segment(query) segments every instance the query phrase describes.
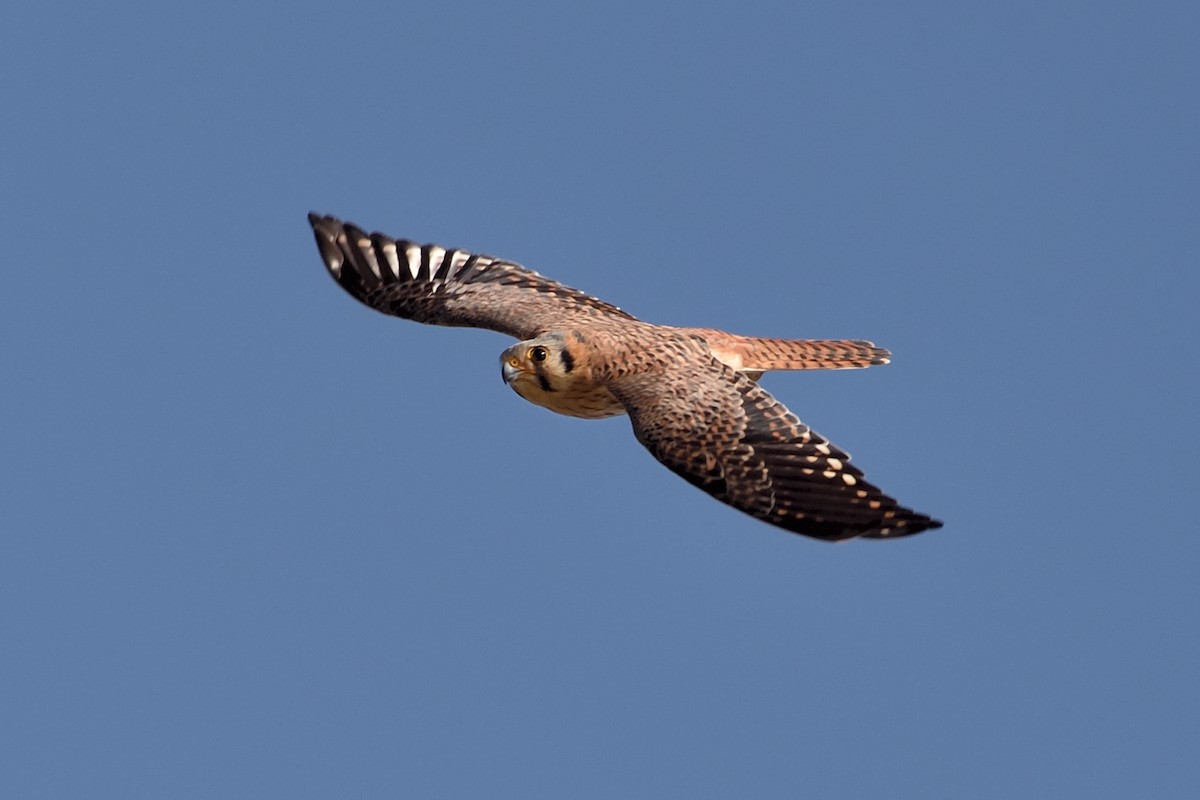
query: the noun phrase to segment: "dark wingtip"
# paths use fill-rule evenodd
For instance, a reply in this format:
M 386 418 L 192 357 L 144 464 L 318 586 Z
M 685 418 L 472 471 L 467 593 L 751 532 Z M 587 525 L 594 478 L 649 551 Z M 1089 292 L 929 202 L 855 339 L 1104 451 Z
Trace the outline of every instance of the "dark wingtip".
M 317 232 L 332 236 L 342 229 L 343 223 L 341 219 L 333 216 L 320 214 L 310 211 L 307 216 L 310 226 Z
M 329 216 L 323 216 L 311 211 L 308 216 L 320 255 L 332 277 L 340 282 L 343 274 L 342 267 L 345 262 L 345 256 L 338 244 L 337 239 L 342 232 L 343 226 L 339 219 Z
M 902 524 L 893 524 L 883 529 L 886 533 L 881 531 L 881 527 L 876 527 L 861 534 L 862 538 L 882 540 L 902 538 L 932 530 L 943 528 L 943 522 L 926 516 L 909 512 L 913 515 L 902 518 Z

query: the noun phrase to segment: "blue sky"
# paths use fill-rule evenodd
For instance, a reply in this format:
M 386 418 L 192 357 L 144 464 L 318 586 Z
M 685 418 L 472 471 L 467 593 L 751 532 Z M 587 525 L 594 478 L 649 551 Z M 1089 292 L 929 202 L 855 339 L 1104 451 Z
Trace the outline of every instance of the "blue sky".
M 4 410 L 0 441 L 0 793 L 7 797 L 1193 797 L 1200 786 L 1200 618 L 1195 347 L 1200 279 L 1200 67 L 1195 6 L 1179 3 L 660 4 L 350 4 L 114 6 L 10 3 L 2 9 L 0 207 L 6 265 L 0 301 Z M 509 257 L 653 321 L 776 336 L 869 338 L 894 351 L 893 364 L 867 371 L 768 375 L 764 385 L 903 502 L 945 520 L 945 529 L 902 541 L 828 545 L 783 533 L 718 504 L 664 470 L 634 441 L 625 419 L 587 422 L 555 416 L 518 399 L 497 377 L 500 334 L 419 326 L 367 312 L 326 278 L 304 217 L 315 209 L 375 230 Z

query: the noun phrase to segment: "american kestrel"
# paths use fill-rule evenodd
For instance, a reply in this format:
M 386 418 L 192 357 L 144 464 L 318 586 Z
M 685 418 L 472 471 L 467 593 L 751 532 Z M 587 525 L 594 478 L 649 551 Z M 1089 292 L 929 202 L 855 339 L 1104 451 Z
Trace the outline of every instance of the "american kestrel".
M 867 481 L 845 453 L 808 427 L 757 383 L 765 371 L 858 368 L 889 363 L 889 353 L 864 340 L 791 340 L 742 336 L 714 329 L 669 327 L 643 322 L 616 307 L 503 259 L 365 232 L 332 216 L 308 215 L 329 274 L 355 299 L 385 314 L 429 324 L 488 328 L 522 340 L 500 354 L 502 379 L 524 399 L 561 414 L 589 419 L 629 414 L 635 436 L 664 466 L 726 504 L 789 531 L 825 540 L 896 537 L 941 527 L 942 523 L 902 506 Z

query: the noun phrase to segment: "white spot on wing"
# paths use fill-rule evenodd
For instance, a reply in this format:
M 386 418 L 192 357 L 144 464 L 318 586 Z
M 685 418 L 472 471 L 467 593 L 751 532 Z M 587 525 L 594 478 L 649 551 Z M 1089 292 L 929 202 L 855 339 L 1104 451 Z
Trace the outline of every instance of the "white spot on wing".
M 399 267 L 399 263 L 397 255 L 397 249 L 394 242 L 388 242 L 383 245 L 382 250 L 392 274 L 397 278 L 400 278 Z
M 451 252 L 451 266 L 449 273 L 452 277 L 466 262 L 471 255 L 460 250 L 456 250 Z
M 438 245 L 428 245 L 429 252 L 430 276 L 434 275 L 441 268 L 443 260 L 446 254 L 446 250 Z
M 378 279 L 382 280 L 382 274 L 370 238 L 360 238 L 356 243 L 360 252 Z
M 419 273 L 421 257 L 420 249 L 416 244 L 408 243 L 405 247 L 405 256 L 411 277 L 415 279 Z

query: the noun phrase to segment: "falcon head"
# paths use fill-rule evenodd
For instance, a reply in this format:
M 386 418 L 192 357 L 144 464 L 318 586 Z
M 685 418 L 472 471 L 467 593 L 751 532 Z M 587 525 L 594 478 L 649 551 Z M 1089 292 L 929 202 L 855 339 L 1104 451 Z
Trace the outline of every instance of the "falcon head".
M 576 359 L 566 346 L 566 336 L 551 333 L 518 343 L 501 353 L 502 378 L 522 397 L 540 405 L 547 405 L 536 397 L 569 390 L 575 381 L 572 375 L 576 365 Z
M 548 333 L 512 346 L 503 352 L 500 359 L 502 378 L 518 395 L 532 403 L 565 415 L 586 418 L 601 418 L 625 413 L 624 408 L 606 387 L 592 382 L 587 364 L 588 353 L 580 336 L 568 336 L 561 333 Z

